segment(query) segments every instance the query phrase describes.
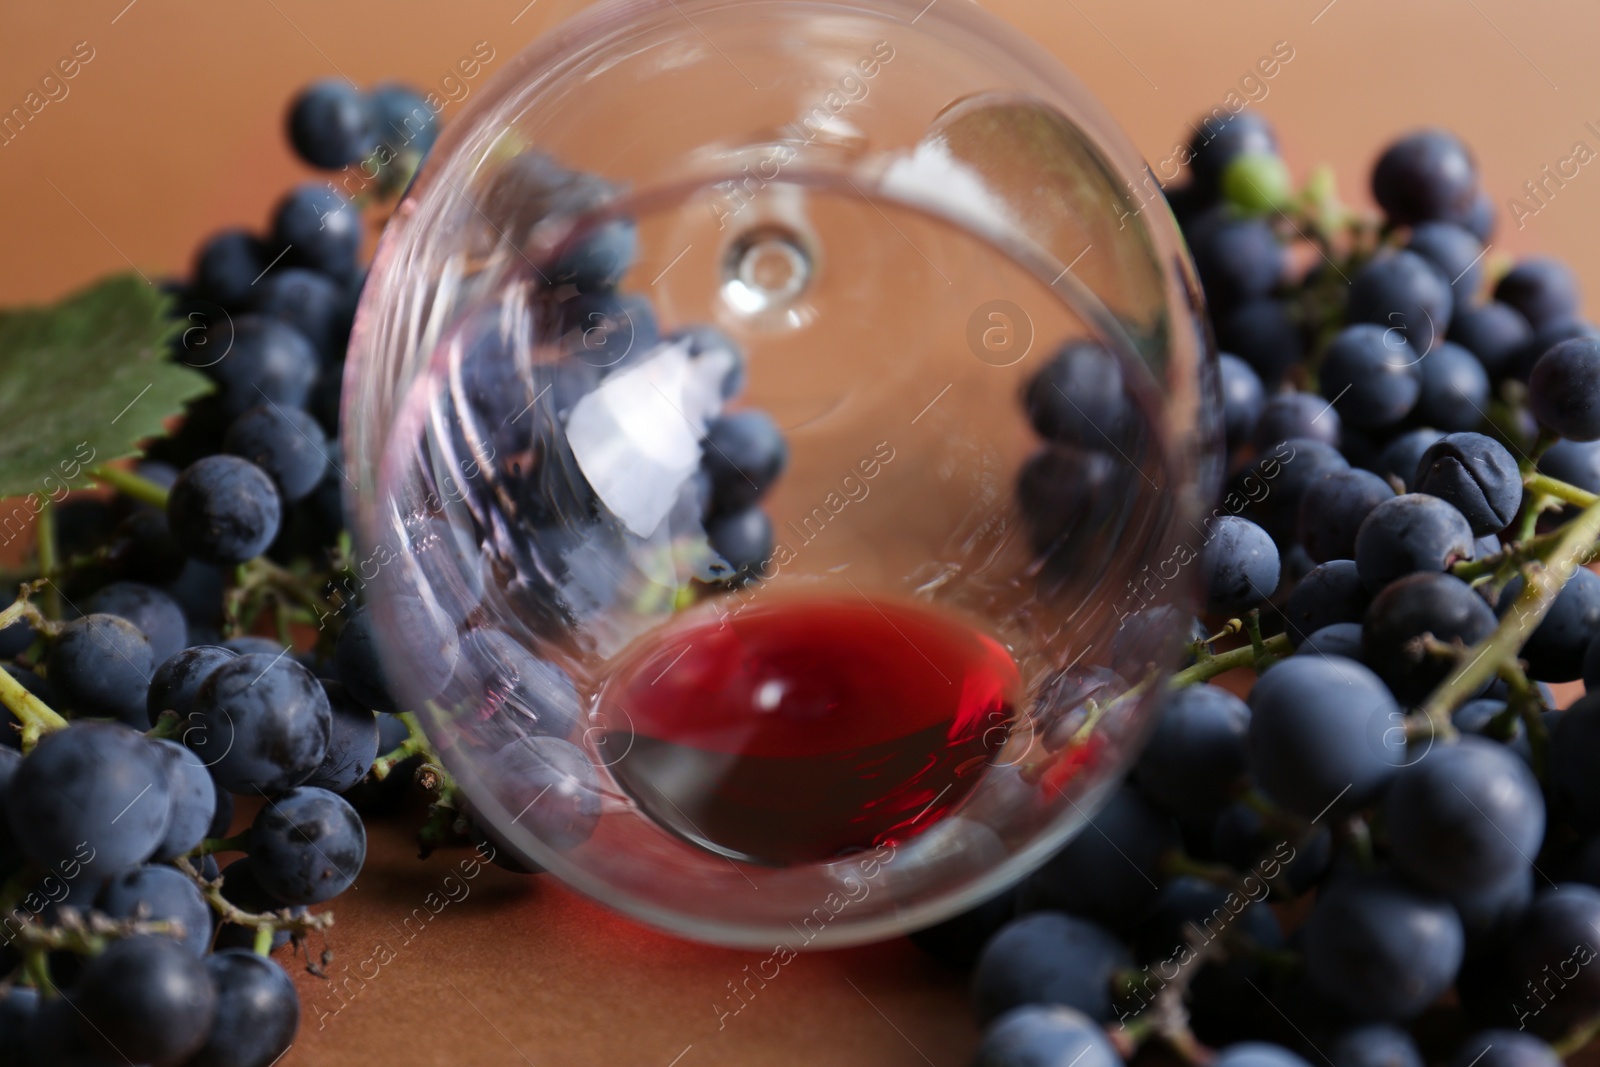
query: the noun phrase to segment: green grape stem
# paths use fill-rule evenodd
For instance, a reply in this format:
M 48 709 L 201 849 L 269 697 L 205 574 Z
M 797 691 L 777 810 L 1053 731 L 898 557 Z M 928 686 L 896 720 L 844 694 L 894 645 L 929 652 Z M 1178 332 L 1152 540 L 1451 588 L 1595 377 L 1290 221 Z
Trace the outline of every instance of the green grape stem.
M 312 931 L 325 931 L 334 924 L 333 912 L 313 913 L 309 911 L 297 916 L 289 907 L 268 913 L 252 913 L 239 908 L 222 895 L 223 878 L 205 879 L 187 857 L 178 857 L 173 864 L 197 885 L 206 901 L 223 922 L 256 929 L 259 942 L 261 930 L 266 929 L 269 947 L 272 933 L 276 931 L 287 931 L 292 937 L 299 938 Z
M 87 472 L 93 479 L 133 499 L 162 509 L 166 509 L 169 493 L 167 489 L 126 469 L 107 466 L 92 468 Z
M 1278 657 L 1291 654 L 1294 648 L 1287 634 L 1279 634 L 1262 640 L 1258 648 L 1255 644 L 1247 645 L 1203 659 L 1195 664 L 1173 674 L 1168 683 L 1170 688 L 1178 688 L 1208 681 L 1231 670 L 1244 667 L 1262 668 Z

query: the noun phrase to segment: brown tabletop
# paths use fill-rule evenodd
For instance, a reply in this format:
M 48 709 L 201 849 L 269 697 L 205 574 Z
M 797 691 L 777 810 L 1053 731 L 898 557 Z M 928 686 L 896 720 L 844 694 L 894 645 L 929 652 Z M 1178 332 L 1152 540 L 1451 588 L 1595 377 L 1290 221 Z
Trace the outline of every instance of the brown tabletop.
M 377 826 L 360 884 L 335 903 L 333 986 L 302 972 L 303 1029 L 282 1067 L 321 1065 L 807 1065 L 960 1065 L 968 1060 L 975 1037 L 959 980 L 902 942 L 798 958 L 720 1029 L 714 1006 L 760 955 L 697 946 L 635 925 L 585 902 L 546 879 L 520 879 L 492 869 L 463 880 L 456 852 L 418 863 L 402 825 Z M 482 41 L 503 61 L 546 28 L 583 6 L 578 0 L 478 0 L 321 3 L 285 0 L 209 5 L 161 0 L 95 0 L 80 4 L 6 4 L 0 22 L 0 112 L 19 104 L 61 60 L 80 59 L 75 78 L 0 150 L 0 303 L 50 298 L 103 273 L 136 266 L 152 278 L 184 271 L 200 238 L 222 225 L 260 225 L 282 188 L 305 176 L 280 135 L 284 101 L 304 82 L 339 72 L 363 84 L 396 77 L 430 89 Z M 1402 5 L 1353 0 L 1214 0 L 1208 4 L 1114 0 L 986 0 L 983 6 L 1024 29 L 1061 57 L 1119 118 L 1154 165 L 1168 157 L 1190 118 L 1236 94 L 1253 97 L 1277 126 L 1294 169 L 1331 161 L 1348 198 L 1367 204 L 1366 175 L 1374 150 L 1399 131 L 1426 123 L 1453 127 L 1473 144 L 1502 215 L 1493 253 L 1537 250 L 1565 257 L 1593 287 L 1600 278 L 1600 170 L 1567 164 L 1565 181 L 1533 201 L 1522 187 L 1572 157 L 1578 141 L 1600 151 L 1600 68 L 1591 53 L 1600 35 L 1600 5 L 1497 0 L 1420 0 Z M 1245 80 L 1273 49 L 1294 53 L 1269 82 Z M 1515 222 L 1506 201 L 1520 195 L 1525 208 Z

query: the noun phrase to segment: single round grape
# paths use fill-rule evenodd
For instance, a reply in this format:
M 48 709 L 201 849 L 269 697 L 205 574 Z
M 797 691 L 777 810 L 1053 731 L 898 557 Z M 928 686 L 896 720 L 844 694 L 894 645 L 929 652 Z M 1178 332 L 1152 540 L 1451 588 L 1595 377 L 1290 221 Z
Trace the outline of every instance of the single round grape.
M 1223 405 L 1223 418 L 1226 444 L 1231 448 L 1239 446 L 1251 440 L 1257 423 L 1265 407 L 1266 399 L 1263 383 L 1254 369 L 1243 359 L 1228 353 L 1218 355 L 1218 369 Z
M 203 370 L 218 383 L 220 394 L 217 402 L 224 419 L 231 420 L 250 408 L 269 401 L 287 407 L 304 407 L 319 376 L 319 358 L 312 342 L 287 323 L 270 316 L 248 314 L 234 317 L 231 343 L 223 354 L 208 355 Z
M 1321 891 L 1305 927 L 1305 965 L 1312 984 L 1323 994 L 1360 1020 L 1403 1021 L 1419 1015 L 1453 984 L 1464 955 L 1464 935 L 1459 918 L 1448 903 L 1413 892 L 1391 880 L 1372 876 L 1356 876 L 1339 881 Z
M 1415 226 L 1405 248 L 1429 260 L 1450 284 L 1457 297 L 1457 303 L 1464 305 L 1472 300 L 1482 286 L 1484 249 L 1483 244 L 1469 229 L 1450 221 L 1431 221 Z
M 1413 350 L 1405 332 L 1389 329 L 1393 321 L 1380 326 L 1362 321 L 1342 329 L 1326 350 L 1319 377 L 1322 395 L 1337 410 L 1344 423 L 1363 429 L 1376 430 L 1394 426 L 1416 406 L 1422 391 L 1421 346 Z
M 581 749 L 556 737 L 528 736 L 508 744 L 493 755 L 489 769 L 507 807 L 518 809 L 511 822 L 521 825 L 546 845 L 559 851 L 573 848 L 587 840 L 598 824 L 603 797 L 595 768 Z
M 323 789 L 302 785 L 263 806 L 252 825 L 249 846 L 251 868 L 259 885 L 272 896 L 290 905 L 320 903 L 339 895 L 355 881 L 366 858 L 366 833 L 359 814 L 340 796 Z
M 454 627 L 418 595 L 402 592 L 395 595 L 384 607 L 385 618 L 406 634 L 409 648 L 427 648 L 430 654 L 407 663 L 409 681 L 423 690 L 416 693 L 398 693 L 383 664 L 377 634 L 379 619 L 368 606 L 358 609 L 347 622 L 336 643 L 334 659 L 339 678 L 353 701 L 374 711 L 393 712 L 421 702 L 436 696 L 451 679 L 463 649 Z
M 1232 614 L 1249 610 L 1269 598 L 1278 585 L 1280 574 L 1279 552 L 1266 531 L 1254 523 L 1236 516 L 1224 516 L 1211 521 L 1208 539 L 1199 555 L 1200 576 L 1205 590 L 1207 610 L 1220 614 Z
M 1446 337 L 1453 309 L 1454 298 L 1449 282 L 1431 262 L 1412 252 L 1398 251 L 1380 255 L 1363 266 L 1351 280 L 1347 315 L 1352 323 L 1371 324 L 1379 329 L 1389 344 L 1397 346 L 1402 340 L 1421 357 Z
M 1567 265 L 1551 257 L 1534 257 L 1520 261 L 1498 281 L 1494 291 L 1494 298 L 1518 311 L 1536 330 L 1549 322 L 1579 314 L 1581 301 L 1577 278 Z
M 1343 1032 L 1328 1049 L 1328 1057 L 1331 1067 L 1425 1067 L 1425 1062 L 1414 1041 L 1407 1032 L 1391 1024 L 1376 1023 L 1358 1026 Z
M 1491 379 L 1497 380 L 1512 372 L 1524 350 L 1534 339 L 1534 330 L 1516 309 L 1497 301 L 1488 301 L 1478 305 L 1457 308 L 1452 317 L 1449 338 L 1475 355 Z
M 241 414 L 230 426 L 223 440 L 223 451 L 251 461 L 271 478 L 283 501 L 292 502 L 304 498 L 320 483 L 329 466 L 328 443 L 319 424 L 305 411 L 261 404 Z
M 1334 624 L 1362 622 L 1372 594 L 1361 581 L 1354 560 L 1334 559 L 1320 564 L 1303 577 L 1291 591 L 1283 609 L 1286 631 L 1292 642 L 1298 645 L 1312 634 Z
M 286 266 L 304 266 L 338 279 L 347 279 L 355 274 L 364 231 L 360 214 L 353 205 L 329 185 L 318 182 L 306 182 L 295 187 L 279 201 L 274 213 L 272 235 L 277 247 L 287 250 L 283 262 Z
M 279 320 L 292 327 L 313 346 L 320 364 L 327 369 L 322 377 L 338 377 L 348 341 L 352 319 L 350 302 L 343 286 L 323 273 L 302 267 L 278 266 L 271 271 L 256 284 L 252 312 Z
M 205 962 L 217 991 L 214 1020 L 206 1040 L 184 1067 L 272 1067 L 293 1043 L 298 1028 L 300 1008 L 298 995 L 288 975 L 276 962 L 243 948 L 225 948 L 208 957 Z
M 1018 1007 L 1034 1004 L 1065 1006 L 1076 1010 L 1099 1022 L 1109 1021 L 1112 1011 L 1112 980 L 1117 971 L 1133 967 L 1133 957 L 1119 940 L 1097 924 L 1048 910 L 1024 916 L 1007 924 L 986 944 L 975 966 L 972 982 L 973 1007 L 980 1023 L 987 1024 Z
M 1445 341 L 1438 343 L 1421 363 L 1422 387 L 1413 415 L 1416 420 L 1449 431 L 1474 431 L 1485 422 L 1490 401 L 1490 379 L 1478 357 L 1459 344 Z
M 374 117 L 374 127 L 378 138 L 396 154 L 405 152 L 421 156 L 426 155 L 436 138 L 438 126 L 437 116 L 424 95 L 409 86 L 398 83 L 386 83 L 375 86 L 368 94 L 368 103 Z
M 192 851 L 207 835 L 216 811 L 215 787 L 209 772 L 198 756 L 182 745 L 170 740 L 159 739 L 151 741 L 166 760 L 171 809 L 167 832 L 153 856 L 156 860 L 169 861 Z
M 1476 236 L 1480 241 L 1487 243 L 1493 235 L 1496 221 L 1494 200 L 1487 190 L 1479 187 L 1470 207 L 1463 213 L 1451 216 L 1451 220 L 1457 222 Z
M 193 274 L 195 295 L 229 309 L 240 309 L 250 301 L 253 295 L 252 286 L 271 260 L 258 236 L 242 229 L 227 229 L 212 236 L 202 245 L 196 258 Z
M 613 218 L 605 221 L 580 236 L 571 244 L 562 249 L 548 271 L 550 286 L 572 285 L 580 294 L 606 290 L 616 285 L 636 259 L 638 246 L 637 224 L 630 218 Z
M 748 577 L 758 572 L 771 559 L 774 549 L 774 533 L 770 519 L 761 507 L 753 506 L 738 512 L 715 516 L 706 522 L 707 538 L 711 548 L 727 566 L 731 577 Z
M 1393 864 L 1414 883 L 1445 895 L 1487 888 L 1503 880 L 1509 871 L 1529 866 L 1544 838 L 1545 810 L 1539 784 L 1524 761 L 1498 742 L 1465 736 L 1454 744 L 1432 746 L 1423 758 L 1397 772 L 1384 803 Z
M 1400 226 L 1442 219 L 1459 219 L 1472 210 L 1478 190 L 1477 166 L 1466 146 L 1453 134 L 1441 129 L 1424 129 L 1402 137 L 1386 148 L 1377 161 L 1372 174 L 1372 189 L 1374 197 L 1390 221 Z
M 193 707 L 194 698 L 200 686 L 212 670 L 235 657 L 236 653 L 229 649 L 214 645 L 194 645 L 172 655 L 156 668 L 147 691 L 146 705 L 150 723 L 155 724 L 163 710 L 173 710 L 181 720 L 186 720 Z
M 1478 433 L 1461 432 L 1449 434 L 1434 443 L 1421 457 L 1414 480 L 1415 491 L 1440 498 L 1453 505 L 1468 521 L 1475 537 L 1497 533 L 1509 525 L 1522 504 L 1522 482 L 1516 459 L 1497 441 Z
M 277 534 L 282 515 L 279 494 L 267 474 L 244 459 L 219 455 L 198 460 L 181 474 L 169 497 L 167 514 L 174 535 L 190 554 L 218 565 L 247 562 L 265 551 Z
M 114 615 L 90 614 L 66 623 L 51 645 L 46 660 L 52 689 L 58 693 L 68 708 L 81 715 L 111 717 L 142 730 L 149 727 L 143 694 L 152 672 L 152 654 L 148 639 L 133 623 Z
M 1545 616 L 1526 638 L 1520 657 L 1526 661 L 1529 677 L 1546 682 L 1568 682 L 1577 680 L 1584 675 L 1584 660 L 1593 636 L 1600 631 L 1600 575 L 1579 566 L 1558 593 Z M 1502 617 L 1517 612 L 1516 603 L 1524 588 L 1522 576 L 1518 575 L 1510 581 L 1500 595 L 1499 612 Z
M 1325 399 L 1309 393 L 1290 392 L 1277 395 L 1268 400 L 1257 422 L 1254 439 L 1258 449 L 1265 451 L 1278 442 L 1291 439 L 1313 440 L 1334 448 L 1340 447 L 1342 418 L 1338 410 Z
M 288 135 L 294 149 L 305 162 L 324 170 L 337 170 L 362 159 L 374 150 L 378 142 L 373 111 L 365 95 L 342 78 L 326 78 L 312 83 L 300 91 L 291 104 L 287 118 Z
M 1023 881 L 1019 891 L 1019 905 L 1026 910 L 1043 909 L 1060 910 L 1122 930 L 1138 921 L 1155 897 L 1160 860 L 1180 844 L 1175 822 L 1128 785 L 1112 793 L 1103 808 L 1089 819 L 1090 825 Z
M 1396 579 L 1417 572 L 1442 572 L 1453 563 L 1471 558 L 1474 553 L 1474 536 L 1468 520 L 1451 504 L 1434 496 L 1413 492 L 1395 497 L 1376 506 L 1362 523 L 1356 537 L 1355 561 L 1363 581 L 1373 590 L 1381 589 Z
M 1572 823 L 1580 830 L 1588 832 L 1600 829 L 1600 776 L 1594 773 L 1595 762 L 1600 759 L 1600 691 L 1579 699 L 1569 706 L 1552 727 L 1547 752 L 1546 784 L 1553 814 Z
M 212 910 L 191 878 L 174 868 L 160 865 L 146 865 L 124 873 L 108 881 L 99 891 L 96 907 L 113 919 L 178 922 L 184 927 L 180 942 L 196 957 L 205 957 L 212 937 Z
M 1473 645 L 1493 632 L 1497 623 L 1492 610 L 1477 592 L 1463 580 L 1441 573 L 1418 573 L 1399 578 L 1382 589 L 1370 605 L 1364 623 L 1364 659 L 1385 681 L 1398 698 L 1407 702 L 1420 701 L 1448 675 L 1455 664 L 1420 647 L 1415 640 L 1428 633 L 1441 642 L 1461 641 L 1463 645 Z
M 1251 769 L 1264 790 L 1280 803 L 1306 819 L 1355 810 L 1378 798 L 1395 771 L 1382 749 L 1371 742 L 1373 724 L 1399 721 L 1401 711 L 1385 685 L 1371 670 L 1357 662 L 1330 657 L 1293 657 L 1273 665 L 1256 682 L 1248 701 L 1252 713 L 1248 737 Z
M 1258 218 L 1240 218 L 1220 208 L 1199 219 L 1186 233 L 1194 263 L 1208 299 L 1216 305 L 1227 306 L 1268 295 L 1286 275 L 1288 261 L 1287 252 L 1269 222 Z
M 1081 1012 L 1068 1007 L 1034 1004 L 1013 1009 L 993 1022 L 985 1032 L 974 1061 L 984 1067 L 1121 1067 L 1123 1062 L 1094 1021 Z
M 82 975 L 67 997 L 82 1016 L 83 1039 L 102 1054 L 157 1065 L 179 1065 L 200 1048 L 211 1028 L 217 1007 L 217 987 L 205 964 L 179 942 L 158 936 L 136 936 L 114 941 L 85 964 Z
M 179 605 L 162 590 L 138 582 L 120 581 L 104 586 L 85 602 L 85 614 L 115 615 L 130 622 L 144 634 L 150 645 L 152 663 L 157 665 L 187 646 L 187 622 Z
M 1600 439 L 1600 338 L 1584 337 L 1561 342 L 1543 354 L 1534 366 L 1528 384 L 1528 408 L 1543 427 L 1555 434 L 1577 441 L 1592 441 Z
M 1351 468 L 1330 472 L 1308 486 L 1302 497 L 1298 521 L 1299 538 L 1312 560 L 1319 564 L 1340 560 L 1349 560 L 1354 556 L 1356 536 L 1362 522 L 1378 505 L 1395 497 L 1394 489 L 1382 477 L 1369 471 Z
M 1055 352 L 1029 383 L 1023 401 L 1035 431 L 1048 440 L 1067 445 L 1095 449 L 1121 446 L 1135 417 L 1117 358 L 1097 342 L 1072 340 Z
M 768 414 L 758 410 L 748 410 L 718 418 L 708 426 L 703 448 L 702 464 L 712 479 L 712 512 L 728 514 L 744 510 L 762 497 L 781 474 L 787 463 L 788 449 L 781 432 Z
M 1219 347 L 1238 356 L 1253 368 L 1267 387 L 1275 387 L 1281 382 L 1288 370 L 1299 364 L 1304 355 L 1306 342 L 1303 329 L 1295 319 L 1286 302 L 1275 298 L 1264 297 L 1247 301 L 1228 309 L 1211 308 Z
M 1434 428 L 1418 428 L 1401 434 L 1392 440 L 1383 450 L 1377 472 L 1402 484 L 1407 493 L 1414 489 L 1413 482 L 1421 457 L 1431 445 L 1445 435 Z
M 351 788 L 364 778 L 379 754 L 379 733 L 376 713 L 355 703 L 346 693 L 341 683 L 324 679 L 321 683 L 327 695 L 331 712 L 331 725 L 329 745 L 324 760 L 303 785 L 324 789 L 334 793 L 342 793 Z
M 1464 1042 L 1449 1062 L 1449 1067 L 1561 1067 L 1562 1060 L 1549 1045 L 1528 1033 L 1510 1030 L 1486 1030 L 1475 1034 Z
M 1555 1038 L 1600 1012 L 1600 969 L 1592 966 L 1600 940 L 1600 891 L 1586 885 L 1570 883 L 1540 890 L 1508 938 L 1509 952 L 1504 975 L 1518 1000 L 1526 999 L 1529 989 L 1539 990 L 1550 975 L 1555 974 L 1565 981 L 1557 996 L 1546 997 L 1543 1009 L 1526 1021 L 1529 1029 L 1542 1036 Z
M 249 654 L 236 657 L 213 670 L 200 687 L 183 730 L 182 741 L 202 759 L 218 782 L 233 793 L 277 795 L 306 780 L 319 767 L 327 750 L 331 728 L 331 710 L 321 685 L 305 667 L 284 655 Z
M 1140 790 L 1170 811 L 1179 814 L 1217 809 L 1230 800 L 1246 776 L 1247 760 L 1245 745 L 1250 711 L 1243 701 L 1218 686 L 1201 684 L 1178 689 L 1166 695 L 1157 724 L 1132 774 Z
M 1225 1047 L 1212 1061 L 1213 1067 L 1311 1067 L 1306 1061 L 1289 1050 L 1278 1045 L 1261 1042 L 1244 1042 Z
M 1296 650 L 1295 655 L 1341 657 L 1361 662 L 1364 658 L 1364 651 L 1362 627 L 1359 623 L 1332 623 L 1308 635 Z
M 563 305 L 561 345 L 574 359 L 606 375 L 633 365 L 653 352 L 660 338 L 659 326 L 651 302 L 640 295 L 601 291 L 579 295 Z

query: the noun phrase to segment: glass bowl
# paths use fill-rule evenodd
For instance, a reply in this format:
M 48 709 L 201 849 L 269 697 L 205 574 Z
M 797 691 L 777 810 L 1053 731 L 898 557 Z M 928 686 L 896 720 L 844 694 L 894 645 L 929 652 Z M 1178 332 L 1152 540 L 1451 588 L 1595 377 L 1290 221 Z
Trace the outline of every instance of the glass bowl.
M 1126 768 L 1150 723 L 1151 699 L 1191 620 L 1189 572 L 1176 563 L 1219 473 L 1211 361 L 1192 275 L 1174 224 L 1138 155 L 1084 88 L 1042 51 L 969 3 L 798 0 L 637 0 L 599 4 L 534 44 L 462 112 L 439 141 L 384 233 L 356 319 L 346 380 L 343 438 L 354 482 L 362 594 L 377 616 L 389 681 L 418 712 L 487 841 L 620 911 L 686 936 L 738 946 L 836 946 L 886 937 L 939 920 L 1013 883 L 1076 832 Z

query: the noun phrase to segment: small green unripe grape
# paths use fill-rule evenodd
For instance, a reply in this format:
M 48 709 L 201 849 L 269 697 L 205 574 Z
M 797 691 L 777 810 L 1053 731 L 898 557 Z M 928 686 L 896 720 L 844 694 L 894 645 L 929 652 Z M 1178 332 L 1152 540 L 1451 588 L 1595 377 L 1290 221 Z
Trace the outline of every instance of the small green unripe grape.
M 1228 164 L 1222 175 L 1222 191 L 1227 200 L 1241 210 L 1252 215 L 1263 214 L 1285 205 L 1293 197 L 1293 184 L 1287 167 L 1279 156 L 1267 154 L 1247 154 L 1238 157 Z

